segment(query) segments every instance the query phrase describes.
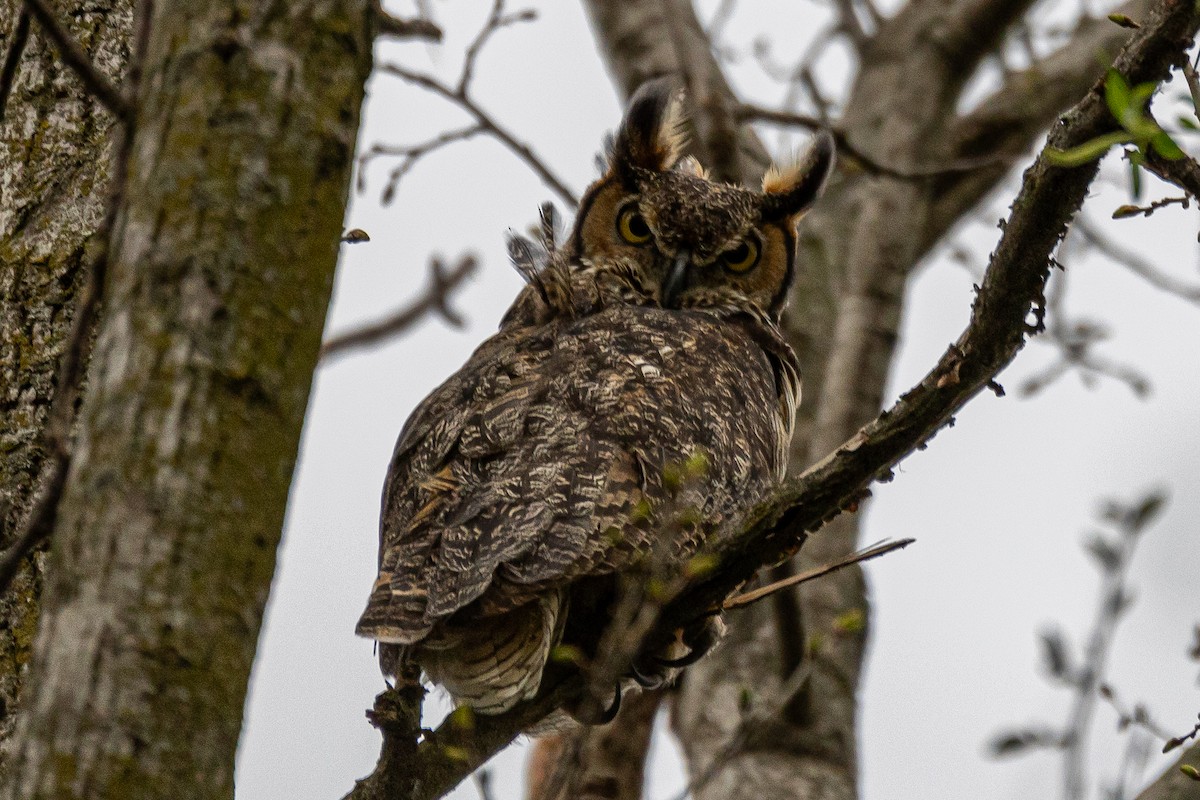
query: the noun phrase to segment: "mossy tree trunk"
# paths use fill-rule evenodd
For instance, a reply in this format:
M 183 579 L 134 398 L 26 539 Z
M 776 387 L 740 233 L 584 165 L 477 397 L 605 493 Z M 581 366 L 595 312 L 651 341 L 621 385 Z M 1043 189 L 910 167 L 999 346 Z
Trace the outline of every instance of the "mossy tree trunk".
M 331 284 L 372 40 L 370 4 L 361 0 L 313 0 L 295 3 L 158 3 L 151 23 L 123 198 L 111 239 L 108 280 L 76 435 L 75 452 L 54 532 L 25 706 L 9 755 L 4 796 L 28 798 L 229 798 L 245 693 L 270 580 Z M 97 191 L 82 176 L 64 172 L 55 177 L 67 199 Z M 63 258 L 49 247 L 44 260 Z
M 91 98 L 34 24 L 19 24 L 22 0 L 0 0 L 0 59 L 6 61 L 20 51 L 0 126 L 0 549 L 8 547 L 35 494 L 45 457 L 40 444 L 56 388 L 56 369 L 71 327 L 81 283 L 86 244 L 103 222 L 117 127 L 111 114 Z M 0 597 L 0 741 L 8 740 L 33 643 L 39 609 L 43 555 L 39 552 L 27 560 L 9 592 Z M 57 3 L 64 23 L 85 49 L 99 71 L 118 82 L 126 70 L 133 4 L 128 0 Z

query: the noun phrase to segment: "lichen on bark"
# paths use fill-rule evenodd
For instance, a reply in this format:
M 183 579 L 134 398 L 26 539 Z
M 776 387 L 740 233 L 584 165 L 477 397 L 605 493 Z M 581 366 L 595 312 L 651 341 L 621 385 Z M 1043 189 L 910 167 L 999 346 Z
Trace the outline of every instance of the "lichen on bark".
M 101 223 L 107 198 L 114 126 L 111 116 L 91 98 L 33 24 L 25 43 L 0 125 L 0 547 L 7 547 L 37 489 L 44 458 L 41 442 L 50 405 L 55 395 L 56 371 L 78 299 L 86 245 Z M 39 552 L 29 559 L 0 603 L 0 743 L 11 734 L 40 608 L 43 555 Z M 101 72 L 118 81 L 126 68 L 133 3 L 123 0 L 57 3 L 64 22 Z M 0 0 L 0 54 L 7 56 L 14 42 L 22 0 Z
M 109 272 L 72 462 L 51 550 L 27 707 L 14 740 L 4 797 L 229 797 L 244 698 L 270 581 L 332 278 L 363 89 L 372 58 L 368 2 L 314 0 L 290 4 L 213 3 L 155 4 L 124 192 L 108 255 Z M 83 182 L 68 175 L 66 192 L 83 191 Z

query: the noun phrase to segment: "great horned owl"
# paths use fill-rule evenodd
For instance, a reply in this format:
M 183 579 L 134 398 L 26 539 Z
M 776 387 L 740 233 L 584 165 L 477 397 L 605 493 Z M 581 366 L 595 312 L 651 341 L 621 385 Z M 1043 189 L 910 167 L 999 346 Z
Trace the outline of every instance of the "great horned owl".
M 800 387 L 797 360 L 777 329 L 795 266 L 795 223 L 818 195 L 834 159 L 832 140 L 822 133 L 798 164 L 768 173 L 759 192 L 711 181 L 691 158 L 680 162 L 682 120 L 678 95 L 662 80 L 645 85 L 633 98 L 608 154 L 606 171 L 582 199 L 570 238 L 517 298 L 496 335 L 484 342 L 463 367 L 421 403 L 400 434 L 386 479 L 382 508 L 379 574 L 356 632 L 379 641 L 384 673 L 396 674 L 402 662 L 414 663 L 460 703 L 486 714 L 501 713 L 536 694 L 553 647 L 563 642 L 593 653 L 617 576 L 650 554 L 677 568 L 764 498 L 783 477 Z M 682 499 L 670 472 L 699 459 L 702 464 Z M 690 510 L 666 524 L 665 508 Z

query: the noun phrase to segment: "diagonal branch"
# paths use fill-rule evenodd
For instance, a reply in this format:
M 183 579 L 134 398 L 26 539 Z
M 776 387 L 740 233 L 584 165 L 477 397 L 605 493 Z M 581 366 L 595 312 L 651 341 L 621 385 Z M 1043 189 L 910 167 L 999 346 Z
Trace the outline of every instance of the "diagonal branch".
M 477 260 L 469 255 L 462 258 L 454 268 L 448 272 L 440 259 L 435 258 L 431 261 L 429 286 L 423 296 L 399 311 L 385 318 L 330 338 L 322 346 L 320 356 L 323 360 L 394 337 L 407 330 L 430 313 L 436 313 L 454 327 L 461 327 L 464 319 L 450 307 L 450 296 L 477 268 Z
M 380 67 L 381 71 L 394 75 L 428 90 L 456 104 L 473 117 L 478 126 L 497 139 L 529 166 L 549 188 L 555 192 L 569 207 L 573 208 L 579 203 L 576 195 L 536 156 L 531 148 L 501 126 L 466 94 L 462 94 L 427 75 L 416 73 L 394 64 L 387 64 Z
M 14 84 L 17 68 L 27 43 L 30 24 L 30 17 L 27 9 L 22 7 L 14 27 L 10 45 L 0 71 L 0 121 L 3 120 L 9 97 Z
M 43 0 L 24 0 L 24 7 L 31 13 L 47 36 L 54 44 L 63 62 L 75 72 L 90 93 L 94 96 L 118 119 L 128 122 L 132 114 L 131 104 L 111 82 L 108 78 L 96 69 L 89 58 L 48 8 Z
M 718 569 L 687 584 L 664 603 L 651 639 L 695 619 L 698 609 L 716 608 L 733 590 L 764 567 L 794 554 L 809 533 L 847 510 L 853 510 L 875 480 L 890 480 L 892 466 L 925 444 L 938 430 L 953 423 L 953 415 L 985 388 L 999 389 L 994 379 L 1026 343 L 1029 336 L 1043 330 L 1044 292 L 1051 266 L 1051 256 L 1081 204 L 1098 168 L 1095 162 L 1072 168 L 1054 166 L 1041 156 L 1028 171 L 977 295 L 968 327 L 921 382 L 818 463 L 784 485 L 773 499 L 751 514 L 743 529 L 713 547 Z M 546 713 L 579 696 L 584 683 L 580 675 L 548 670 L 539 696 L 504 715 L 476 718 L 469 727 L 454 718 L 426 738 L 405 770 L 416 778 L 416 788 L 405 800 L 439 797 Z M 1114 65 L 1130 82 L 1161 81 L 1198 24 L 1197 14 L 1189 2 L 1163 0 Z M 1100 96 L 1090 92 L 1050 135 L 1048 145 L 1065 150 L 1114 129 L 1116 124 Z M 347 797 L 356 800 L 382 798 L 378 788 L 393 781 L 383 757 L 378 768 Z M 390 743 L 385 732 L 385 754 Z
M 1077 87 L 1102 76 L 1104 67 L 1096 55 L 1116 52 L 1134 34 L 1105 18 L 1084 20 L 1068 43 L 1054 53 L 1025 70 L 1010 74 L 998 89 L 979 103 L 975 109 L 947 125 L 943 157 L 951 161 L 1000 154 L 994 164 L 969 172 L 946 176 L 937 186 L 937 196 L 927 222 L 923 238 L 923 249 L 930 247 L 968 210 L 973 207 L 997 184 L 1061 111 L 1078 94 Z M 1132 0 L 1120 7 L 1119 12 L 1137 20 L 1145 19 L 1152 5 L 1151 0 Z

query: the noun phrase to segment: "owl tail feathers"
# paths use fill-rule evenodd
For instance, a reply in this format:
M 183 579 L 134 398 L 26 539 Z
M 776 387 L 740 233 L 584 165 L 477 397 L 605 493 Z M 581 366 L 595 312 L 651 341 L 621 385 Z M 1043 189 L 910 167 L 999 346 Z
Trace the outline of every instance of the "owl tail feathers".
M 559 590 L 496 617 L 462 626 L 444 626 L 436 638 L 424 641 L 415 650 L 414 657 L 431 680 L 445 687 L 458 704 L 470 706 L 479 714 L 499 714 L 510 710 L 520 702 L 532 698 L 540 688 L 543 671 L 552 649 L 560 640 L 567 609 L 565 593 Z
M 397 592 L 392 589 L 389 576 L 383 575 L 376 583 L 367 605 L 354 630 L 357 635 L 383 643 L 399 645 L 410 645 L 419 641 L 429 634 L 435 622 L 426 618 L 425 612 L 427 604 L 425 595 L 420 592 Z

